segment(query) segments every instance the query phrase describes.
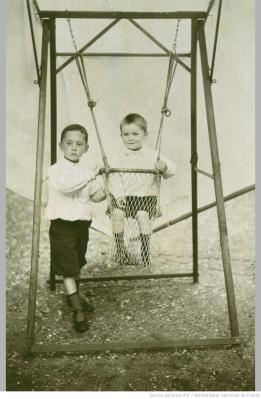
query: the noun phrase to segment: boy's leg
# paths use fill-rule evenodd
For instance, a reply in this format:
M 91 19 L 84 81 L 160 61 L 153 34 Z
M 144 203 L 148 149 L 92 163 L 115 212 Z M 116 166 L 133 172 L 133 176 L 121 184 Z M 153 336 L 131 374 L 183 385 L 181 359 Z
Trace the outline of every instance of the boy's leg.
M 69 297 L 69 301 L 74 312 L 74 324 L 77 332 L 81 332 L 86 331 L 88 327 L 86 323 L 84 312 L 79 300 L 74 276 L 78 273 L 80 269 L 78 255 L 76 247 L 77 245 L 77 222 L 73 221 L 67 221 L 59 219 L 51 221 L 50 232 L 50 236 L 51 256 L 55 269 L 56 274 L 64 276 L 64 283 L 65 289 Z
M 74 313 L 74 322 L 75 330 L 78 332 L 83 332 L 87 330 L 88 328 L 83 308 L 80 302 L 76 286 L 76 282 L 74 277 L 64 277 L 64 284 L 69 300 L 71 306 Z
M 137 213 L 136 217 L 139 227 L 140 231 L 141 247 L 141 258 L 143 263 L 145 267 L 149 267 L 151 265 L 150 260 L 150 249 L 149 247 L 150 243 L 151 227 L 151 223 L 148 212 L 141 210 L 140 209 Z
M 127 253 L 124 242 L 124 223 L 125 213 L 122 209 L 114 208 L 111 214 L 112 220 L 112 228 L 116 246 L 116 260 L 120 262 L 120 263 L 124 263 L 126 259 L 126 253 Z
M 89 238 L 89 228 L 91 224 L 91 221 L 79 221 L 78 224 L 77 248 L 77 252 L 80 271 L 74 276 L 76 284 L 76 287 L 80 301 L 81 304 L 84 310 L 88 312 L 92 312 L 95 310 L 94 309 L 93 305 L 89 304 L 85 299 L 80 296 L 80 283 L 79 281 L 81 273 L 81 268 L 85 266 L 87 262 L 86 261 L 86 255 Z
M 94 310 L 94 306 L 90 303 L 87 302 L 85 298 L 81 297 L 80 292 L 80 277 L 81 273 L 79 272 L 75 277 L 76 288 L 80 301 L 81 304 L 83 308 L 86 312 L 93 312 Z M 70 304 L 70 301 L 67 302 Z M 67 297 L 68 299 L 70 298 L 68 297 Z

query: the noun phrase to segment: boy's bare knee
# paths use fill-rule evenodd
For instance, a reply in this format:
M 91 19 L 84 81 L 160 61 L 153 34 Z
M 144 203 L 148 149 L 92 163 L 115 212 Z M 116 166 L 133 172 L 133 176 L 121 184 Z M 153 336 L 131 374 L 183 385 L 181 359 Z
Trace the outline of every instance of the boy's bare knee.
M 140 232 L 143 234 L 150 234 L 151 230 L 151 223 L 149 217 L 149 213 L 145 211 L 140 211 L 142 210 L 138 211 L 136 217 L 139 224 Z
M 148 212 L 140 210 L 137 212 L 137 218 L 139 219 L 143 219 L 147 220 L 145 219 L 149 220 L 149 216 Z
M 113 208 L 112 214 L 113 218 L 117 219 L 121 220 L 119 219 L 124 219 L 125 215 L 125 212 L 123 210 L 116 208 L 114 210 Z

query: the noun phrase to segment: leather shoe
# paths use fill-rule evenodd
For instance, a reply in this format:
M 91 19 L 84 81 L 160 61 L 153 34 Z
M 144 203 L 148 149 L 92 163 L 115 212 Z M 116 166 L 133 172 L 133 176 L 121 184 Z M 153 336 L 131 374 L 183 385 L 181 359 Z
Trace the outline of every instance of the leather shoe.
M 84 312 L 80 310 L 75 310 L 73 313 L 74 325 L 74 329 L 75 327 L 76 332 L 81 333 L 87 331 L 89 328 L 88 324 L 87 324 Z

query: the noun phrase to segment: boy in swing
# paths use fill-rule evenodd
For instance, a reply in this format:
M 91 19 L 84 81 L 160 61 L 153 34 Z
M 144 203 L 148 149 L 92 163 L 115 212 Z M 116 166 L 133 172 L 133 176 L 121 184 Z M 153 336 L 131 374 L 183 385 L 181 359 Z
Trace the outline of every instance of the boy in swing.
M 126 174 L 116 173 L 110 179 L 110 185 L 109 190 L 111 194 L 111 212 L 113 232 L 116 244 L 116 262 L 121 263 L 128 263 L 128 254 L 124 244 L 124 219 L 129 218 L 136 219 L 139 227 L 141 247 L 141 258 L 142 262 L 145 267 L 150 267 L 150 256 L 149 245 L 151 229 L 151 219 L 155 217 L 157 209 L 156 178 L 154 174 L 140 173 L 130 173 Z M 174 176 L 176 168 L 173 162 L 164 157 L 159 160 L 157 151 L 143 148 L 147 135 L 147 123 L 144 117 L 135 113 L 131 113 L 124 117 L 120 124 L 121 137 L 125 148 L 123 152 L 119 154 L 115 154 L 110 166 L 116 168 L 155 169 L 160 172 L 165 179 Z
M 61 134 L 61 139 L 59 145 L 64 157 L 49 168 L 48 173 L 49 196 L 46 211 L 46 216 L 50 221 L 50 231 L 49 229 L 51 263 L 55 274 L 63 276 L 64 285 L 67 295 L 68 305 L 73 309 L 74 323 L 74 327 L 77 332 L 84 332 L 89 328 L 86 320 L 85 311 L 93 311 L 92 305 L 81 299 L 79 295 L 79 284 L 80 272 L 82 268 L 86 263 L 85 255 L 89 238 L 89 229 L 92 218 L 90 200 L 97 202 L 105 198 L 102 188 L 99 188 L 94 174 L 91 170 L 87 170 L 81 164 L 80 160 L 83 155 L 88 149 L 88 134 L 86 130 L 83 126 L 76 124 L 72 124 L 64 128 Z

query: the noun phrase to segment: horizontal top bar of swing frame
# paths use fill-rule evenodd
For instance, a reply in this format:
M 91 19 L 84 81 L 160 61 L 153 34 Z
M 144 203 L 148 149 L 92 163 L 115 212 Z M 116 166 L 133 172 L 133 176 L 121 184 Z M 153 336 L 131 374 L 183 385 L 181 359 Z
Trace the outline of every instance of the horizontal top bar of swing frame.
M 239 337 L 224 337 L 222 338 L 196 339 L 185 339 L 161 342 L 157 341 L 133 342 L 123 342 L 125 341 L 106 343 L 101 343 L 97 342 L 82 344 L 34 344 L 31 348 L 31 353 L 66 352 L 98 352 L 111 351 L 115 352 L 133 350 L 133 351 L 152 350 L 168 350 L 178 348 L 190 348 L 219 347 L 237 345 L 241 343 Z
M 81 53 L 82 56 L 87 57 L 169 57 L 169 54 L 165 53 L 119 53 L 121 52 L 117 53 L 110 52 L 112 53 L 105 53 L 99 52 L 101 53 L 93 52 L 94 53 L 88 52 L 90 53 Z M 57 52 L 55 56 L 60 57 L 75 56 L 75 52 Z M 182 58 L 189 58 L 191 57 L 190 53 L 176 53 L 177 57 Z
M 164 12 L 155 12 L 125 11 L 67 11 L 53 11 L 43 10 L 38 13 L 41 18 L 74 18 L 79 19 L 79 18 L 102 19 L 112 19 L 116 18 L 123 19 L 184 19 L 207 19 L 207 13 L 203 11 L 186 11 Z

